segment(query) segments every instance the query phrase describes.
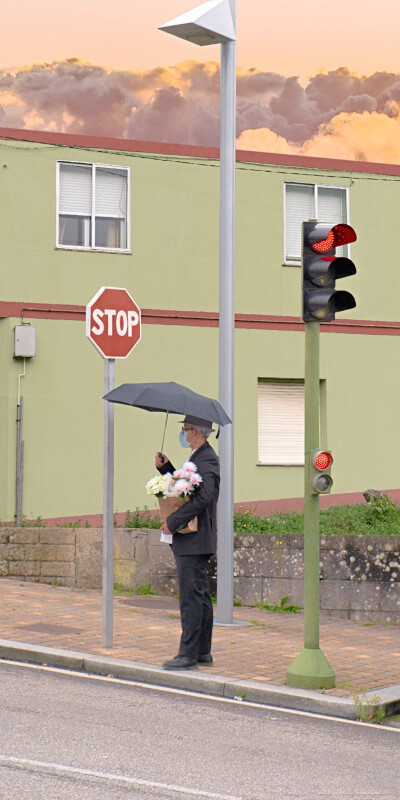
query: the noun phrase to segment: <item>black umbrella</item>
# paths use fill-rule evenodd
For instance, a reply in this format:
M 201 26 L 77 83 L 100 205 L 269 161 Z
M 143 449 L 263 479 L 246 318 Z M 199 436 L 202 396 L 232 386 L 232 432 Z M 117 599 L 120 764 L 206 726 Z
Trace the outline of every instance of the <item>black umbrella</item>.
M 112 402 L 130 405 L 154 412 L 161 411 L 178 414 L 190 414 L 211 422 L 214 422 L 221 426 L 231 423 L 230 419 L 218 401 L 196 393 L 188 388 L 175 382 L 164 382 L 159 383 L 145 383 L 123 384 L 106 394 L 103 399 Z

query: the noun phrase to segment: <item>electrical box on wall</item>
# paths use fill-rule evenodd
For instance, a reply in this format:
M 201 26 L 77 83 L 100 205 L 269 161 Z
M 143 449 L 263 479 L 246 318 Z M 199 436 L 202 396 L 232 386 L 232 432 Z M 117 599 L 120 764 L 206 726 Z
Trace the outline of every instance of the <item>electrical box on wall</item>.
M 14 357 L 24 357 L 29 358 L 36 355 L 36 328 L 37 327 L 25 324 L 23 325 L 18 325 L 14 327 Z

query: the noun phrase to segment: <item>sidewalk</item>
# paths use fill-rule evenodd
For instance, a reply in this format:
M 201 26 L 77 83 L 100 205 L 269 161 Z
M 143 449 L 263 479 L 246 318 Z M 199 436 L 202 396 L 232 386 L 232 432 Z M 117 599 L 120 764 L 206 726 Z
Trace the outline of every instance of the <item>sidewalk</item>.
M 63 664 L 61 651 L 72 651 L 81 656 L 100 656 L 93 664 L 104 664 L 104 669 L 91 669 L 116 675 L 122 671 L 138 680 L 185 688 L 200 686 L 199 690 L 215 694 L 222 680 L 232 689 L 247 682 L 246 700 L 263 694 L 264 702 L 274 702 L 289 707 L 309 709 L 311 699 L 321 713 L 331 704 L 338 709 L 338 716 L 356 717 L 352 698 L 354 693 L 376 695 L 386 702 L 400 702 L 400 626 L 379 623 L 369 624 L 321 616 L 320 633 L 320 646 L 336 674 L 336 689 L 322 692 L 285 688 L 285 671 L 303 646 L 303 615 L 290 613 L 275 613 L 251 607 L 234 607 L 234 620 L 250 622 L 247 626 L 215 626 L 213 637 L 214 665 L 180 673 L 160 670 L 163 661 L 177 653 L 180 631 L 178 600 L 172 598 L 149 596 L 115 596 L 114 601 L 114 648 L 109 650 L 102 649 L 102 597 L 100 591 L 89 590 L 85 591 L 0 578 L 0 656 L 20 660 Z M 22 642 L 23 648 L 10 650 L 9 645 Z M 51 650 L 58 650 L 57 661 L 52 660 Z

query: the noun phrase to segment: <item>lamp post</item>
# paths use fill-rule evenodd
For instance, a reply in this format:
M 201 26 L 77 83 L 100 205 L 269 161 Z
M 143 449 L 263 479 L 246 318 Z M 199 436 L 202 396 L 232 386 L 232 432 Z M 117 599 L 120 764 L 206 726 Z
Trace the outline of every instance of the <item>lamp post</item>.
M 221 467 L 221 486 L 218 516 L 219 523 L 218 552 L 217 623 L 223 625 L 233 625 L 233 495 L 234 435 L 233 431 L 234 413 L 234 287 L 235 257 L 235 183 L 236 117 L 236 0 L 210 0 L 161 26 L 159 29 L 201 46 L 220 43 L 221 47 L 220 116 L 220 223 L 219 282 L 219 401 L 231 419 L 232 425 L 224 426 L 221 430 L 219 441 L 219 451 Z

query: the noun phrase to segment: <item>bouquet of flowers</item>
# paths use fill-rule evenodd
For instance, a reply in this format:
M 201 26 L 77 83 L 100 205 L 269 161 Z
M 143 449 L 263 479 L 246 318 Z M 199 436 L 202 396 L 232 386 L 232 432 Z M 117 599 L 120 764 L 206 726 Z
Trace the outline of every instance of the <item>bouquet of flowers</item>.
M 173 474 L 169 473 L 157 476 L 148 481 L 146 485 L 146 492 L 158 498 L 159 506 L 164 518 L 171 514 L 189 500 L 189 498 L 195 491 L 202 481 L 201 476 L 197 473 L 195 464 L 190 461 L 186 461 L 180 469 L 174 471 Z M 189 533 L 197 530 L 197 517 L 190 521 L 187 527 L 180 530 L 179 533 Z M 160 539 L 165 542 L 172 543 L 172 536 L 162 533 Z

